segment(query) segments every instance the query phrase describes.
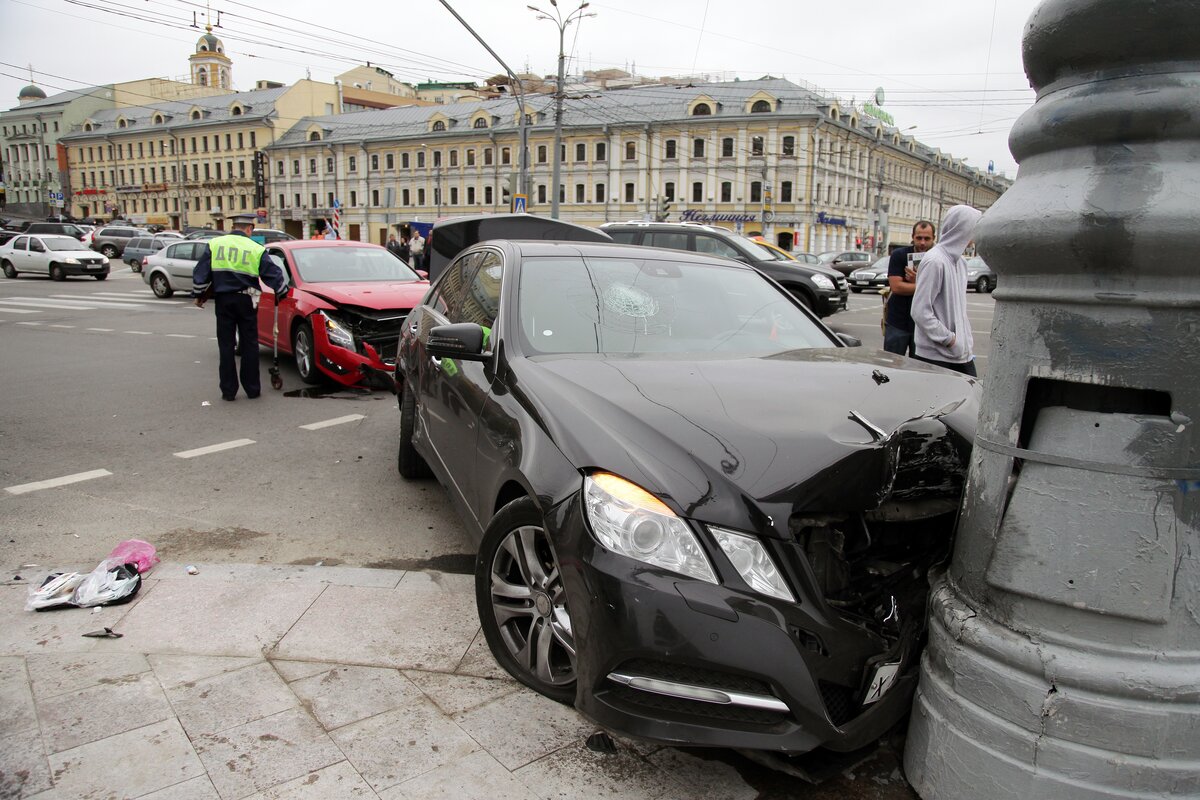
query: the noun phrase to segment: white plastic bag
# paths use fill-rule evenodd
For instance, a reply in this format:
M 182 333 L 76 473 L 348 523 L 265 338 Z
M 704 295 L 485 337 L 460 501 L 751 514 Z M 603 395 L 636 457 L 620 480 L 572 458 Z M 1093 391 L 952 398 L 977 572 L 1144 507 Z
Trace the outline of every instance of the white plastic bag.
M 74 572 L 69 573 L 57 572 L 47 576 L 39 586 L 30 586 L 24 610 L 31 611 L 38 611 L 46 609 L 70 605 L 74 591 L 82 583 L 86 576 L 80 573 Z
M 76 587 L 71 598 L 71 604 L 81 607 L 89 607 L 128 601 L 140 587 L 141 579 L 136 564 L 126 564 L 122 560 L 109 558 L 103 561 Z

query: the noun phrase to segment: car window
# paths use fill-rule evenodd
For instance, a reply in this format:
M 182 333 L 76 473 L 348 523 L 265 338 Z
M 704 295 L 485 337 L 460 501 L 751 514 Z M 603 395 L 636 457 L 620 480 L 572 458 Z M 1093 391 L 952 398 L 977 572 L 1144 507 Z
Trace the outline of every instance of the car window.
M 660 247 L 670 249 L 686 251 L 688 249 L 687 242 L 687 232 L 682 232 L 653 231 L 649 234 L 645 242 L 648 246 Z
M 633 244 L 637 233 L 636 231 L 611 231 L 607 230 L 605 231 L 613 240 L 613 241 L 618 243 Z
M 46 237 L 42 240 L 47 248 L 53 251 L 89 251 L 89 248 L 83 243 L 74 238 L 66 236 L 55 236 L 51 237 Z
M 697 234 L 695 241 L 695 249 L 697 252 L 710 254 L 742 260 L 745 257 L 735 248 L 731 245 L 713 236 Z
M 29 241 L 29 250 L 33 252 L 45 252 L 45 247 L 42 242 L 38 239 L 32 239 L 32 237 Z
M 186 251 L 190 257 L 191 247 L 191 243 L 185 244 L 178 244 L 168 247 L 165 254 L 165 257 L 170 258 L 184 258 L 187 256 L 181 255 Z
M 138 249 L 146 247 L 148 240 L 140 238 L 135 238 L 130 241 L 127 247 L 133 249 Z
M 486 328 L 492 328 L 498 312 L 503 271 L 503 262 L 499 252 L 488 250 L 473 259 L 478 265 L 470 277 L 460 303 L 451 320 L 453 322 L 475 322 Z
M 523 349 L 532 354 L 587 353 L 677 353 L 681 354 L 734 353 L 764 356 L 800 349 L 834 347 L 834 341 L 803 312 L 794 299 L 756 271 L 741 266 L 674 261 L 664 258 L 587 257 L 578 255 L 528 258 L 522 262 L 518 290 L 518 327 Z
M 359 281 L 416 281 L 420 279 L 414 271 L 384 248 L 379 246 L 352 246 L 336 245 L 299 248 L 292 253 L 300 278 L 309 283 Z
M 438 279 L 436 290 L 428 304 L 449 320 L 452 320 L 460 304 L 465 287 L 465 281 L 471 276 L 481 257 L 481 253 L 469 253 L 452 262 Z
M 13 246 L 13 250 L 18 250 L 27 251 L 28 237 L 23 236 L 17 238 Z
M 284 273 L 287 278 L 288 286 L 292 285 L 294 282 L 290 267 L 285 254 L 280 249 L 268 249 L 268 255 L 271 259 Z

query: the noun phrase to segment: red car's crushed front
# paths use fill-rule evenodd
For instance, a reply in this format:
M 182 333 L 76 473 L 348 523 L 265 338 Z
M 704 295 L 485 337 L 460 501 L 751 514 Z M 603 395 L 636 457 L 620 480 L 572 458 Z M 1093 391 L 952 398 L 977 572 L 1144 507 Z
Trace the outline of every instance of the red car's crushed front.
M 303 240 L 270 244 L 267 252 L 283 263 L 289 279 L 288 297 L 279 305 L 279 349 L 296 357 L 302 379 L 312 384 L 326 378 L 347 387 L 376 379 L 390 385 L 400 330 L 405 318 L 426 292 L 430 283 L 382 247 L 368 243 L 341 241 Z M 266 291 L 259 309 L 259 343 L 269 346 L 273 343 L 274 298 Z

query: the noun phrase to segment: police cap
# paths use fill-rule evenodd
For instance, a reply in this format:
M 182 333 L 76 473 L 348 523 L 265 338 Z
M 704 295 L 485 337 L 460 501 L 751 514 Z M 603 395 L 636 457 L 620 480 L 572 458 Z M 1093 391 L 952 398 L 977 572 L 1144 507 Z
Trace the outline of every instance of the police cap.
M 239 225 L 256 225 L 258 222 L 258 218 L 256 214 L 250 213 L 244 213 L 240 214 L 236 214 L 228 217 L 232 224 Z

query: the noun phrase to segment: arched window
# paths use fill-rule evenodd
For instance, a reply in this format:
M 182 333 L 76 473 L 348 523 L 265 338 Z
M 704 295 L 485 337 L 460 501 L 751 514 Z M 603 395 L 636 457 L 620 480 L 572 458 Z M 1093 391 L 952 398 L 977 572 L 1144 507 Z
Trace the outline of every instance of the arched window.
M 165 119 L 160 114 L 156 114 L 153 119 L 153 123 L 157 125 L 161 125 Z
M 481 117 L 475 120 L 473 127 L 476 129 L 483 129 L 489 127 L 486 119 Z
M 191 120 L 197 120 L 201 119 L 201 113 L 198 109 L 191 112 Z
M 773 111 L 771 104 L 766 100 L 758 100 L 751 106 L 751 113 L 767 113 Z
M 94 129 L 94 126 L 93 126 L 91 122 L 85 123 L 84 128 L 85 131 L 90 132 Z
M 125 119 L 122 119 L 118 120 L 118 128 L 122 128 L 122 129 L 127 127 L 127 122 Z
M 203 67 L 199 67 L 197 70 L 197 82 L 202 86 L 208 86 L 208 77 L 207 70 Z
M 699 103 L 693 108 L 692 115 L 697 116 L 711 115 L 712 111 L 710 106 L 706 103 Z
M 203 44 L 202 43 L 198 49 L 202 52 L 206 52 L 209 50 L 208 49 L 207 45 Z
M 312 131 L 309 136 L 309 141 L 321 141 L 321 134 L 317 131 Z
M 432 131 L 437 132 L 444 131 L 446 130 L 446 126 L 444 121 L 439 120 L 434 122 L 432 127 Z
M 239 106 L 234 106 L 231 110 L 231 116 L 239 116 L 243 114 L 243 109 Z

